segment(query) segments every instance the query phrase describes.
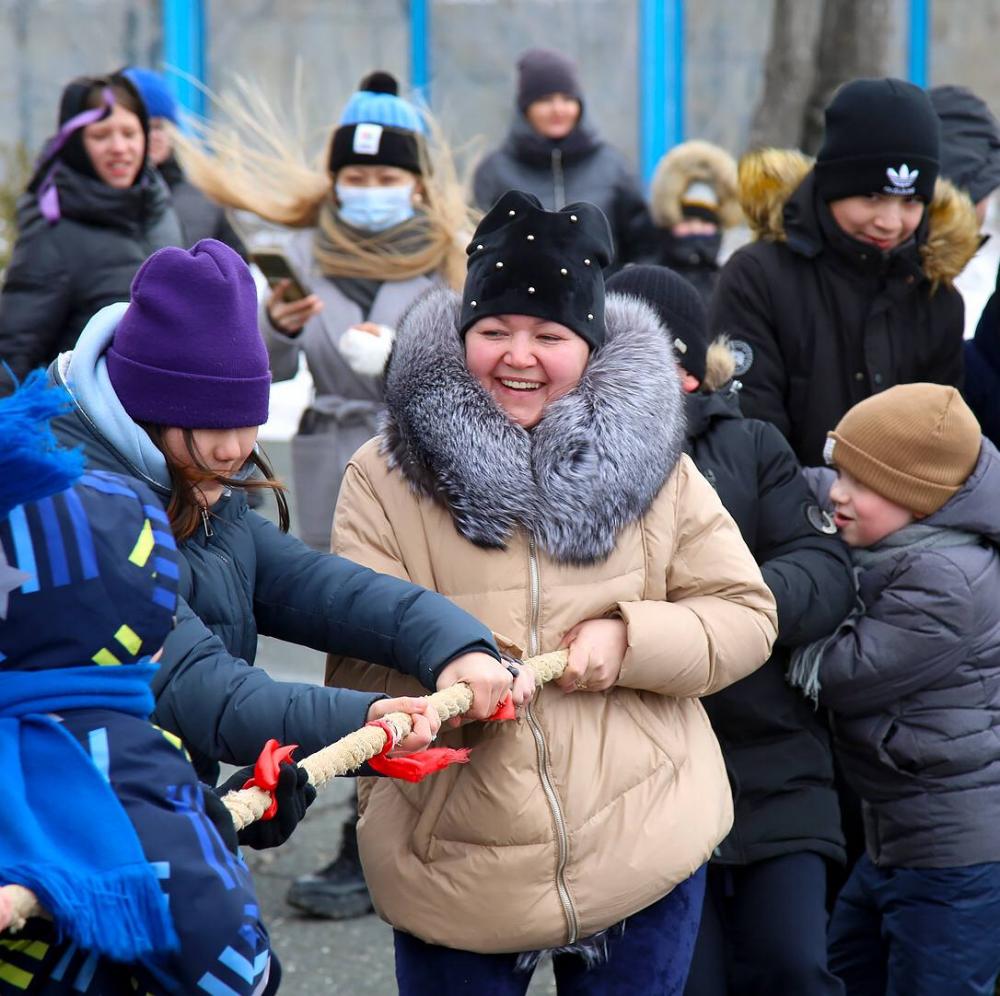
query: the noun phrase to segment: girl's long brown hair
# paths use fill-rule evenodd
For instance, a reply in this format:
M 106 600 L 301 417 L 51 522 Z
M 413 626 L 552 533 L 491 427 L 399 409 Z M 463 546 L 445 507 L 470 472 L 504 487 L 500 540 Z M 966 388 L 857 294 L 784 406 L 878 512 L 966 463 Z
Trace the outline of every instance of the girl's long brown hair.
M 289 532 L 290 518 L 285 485 L 276 478 L 268 460 L 258 446 L 246 461 L 259 472 L 260 476 L 237 479 L 218 474 L 206 465 L 195 444 L 193 429 L 182 429 L 184 443 L 191 460 L 191 466 L 180 466 L 170 454 L 164 442 L 165 426 L 149 423 L 140 423 L 165 458 L 171 480 L 171 494 L 167 509 L 167 514 L 176 540 L 180 543 L 195 534 L 203 521 L 207 522 L 208 512 L 199 499 L 199 485 L 208 482 L 217 483 L 229 488 L 253 491 L 268 489 L 272 491 L 278 509 L 279 527 L 282 532 Z

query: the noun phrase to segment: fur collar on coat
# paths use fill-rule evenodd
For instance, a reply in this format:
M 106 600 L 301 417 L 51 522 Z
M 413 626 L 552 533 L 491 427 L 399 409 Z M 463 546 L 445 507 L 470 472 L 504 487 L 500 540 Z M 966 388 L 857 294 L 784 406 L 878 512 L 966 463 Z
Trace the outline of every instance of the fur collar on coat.
M 584 565 L 603 561 L 611 552 L 623 527 L 643 517 L 680 457 L 684 436 L 683 404 L 669 339 L 648 306 L 630 298 L 609 294 L 606 307 L 607 340 L 591 360 L 578 387 L 550 406 L 539 424 L 530 432 L 512 423 L 468 371 L 458 330 L 460 296 L 439 288 L 423 296 L 401 320 L 386 378 L 386 407 L 382 451 L 419 494 L 433 497 L 448 507 L 458 531 L 471 542 L 486 548 L 503 548 L 513 531 L 523 527 L 556 562 Z
M 786 240 L 784 212 L 786 203 L 813 168 L 814 161 L 800 152 L 792 150 L 766 149 L 747 153 L 739 163 L 739 199 L 745 215 L 756 238 L 779 242 Z M 927 208 L 927 235 L 919 248 L 923 270 L 932 283 L 949 286 L 979 248 L 981 241 L 975 209 L 968 197 L 940 176 L 936 183 L 933 199 Z

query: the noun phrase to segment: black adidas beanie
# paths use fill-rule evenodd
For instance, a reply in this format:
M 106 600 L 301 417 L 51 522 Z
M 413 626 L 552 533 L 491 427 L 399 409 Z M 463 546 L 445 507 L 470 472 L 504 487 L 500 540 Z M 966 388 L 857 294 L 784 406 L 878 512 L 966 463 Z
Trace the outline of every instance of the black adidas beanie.
M 512 189 L 501 196 L 479 224 L 468 248 L 468 271 L 464 288 L 459 332 L 463 335 L 480 318 L 497 315 L 527 315 L 562 324 L 582 337 L 595 350 L 603 344 L 605 338 L 604 289 L 603 268 L 611 262 L 612 238 L 607 218 L 597 206 L 583 202 L 568 205 L 559 211 L 546 211 L 534 195 Z
M 708 342 L 707 319 L 705 308 L 699 293 L 689 281 L 668 267 L 657 265 L 630 265 L 613 275 L 606 283 L 607 291 L 636 297 L 652 307 L 673 339 L 675 358 L 682 367 L 701 382 L 705 378 Z
M 826 109 L 824 140 L 818 154 L 815 169 L 817 189 L 825 201 L 875 193 L 902 196 L 917 196 L 929 202 L 932 198 L 940 160 L 940 124 L 928 94 L 915 84 L 893 78 L 852 80 L 840 89 Z

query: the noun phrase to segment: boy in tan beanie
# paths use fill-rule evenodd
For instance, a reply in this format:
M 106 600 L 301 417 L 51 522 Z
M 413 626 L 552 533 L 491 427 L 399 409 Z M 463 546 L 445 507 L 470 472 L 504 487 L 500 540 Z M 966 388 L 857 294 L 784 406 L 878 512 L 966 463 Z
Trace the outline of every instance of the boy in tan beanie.
M 837 900 L 830 927 L 830 966 L 851 994 L 992 994 L 1000 962 L 1000 459 L 956 389 L 939 385 L 913 384 L 891 388 L 852 407 L 828 436 L 824 457 L 837 471 L 816 471 L 821 501 L 825 485 L 836 524 L 851 550 L 858 576 L 858 606 L 831 636 L 796 653 L 789 678 L 831 710 L 836 748 L 847 781 L 862 801 L 866 848 Z

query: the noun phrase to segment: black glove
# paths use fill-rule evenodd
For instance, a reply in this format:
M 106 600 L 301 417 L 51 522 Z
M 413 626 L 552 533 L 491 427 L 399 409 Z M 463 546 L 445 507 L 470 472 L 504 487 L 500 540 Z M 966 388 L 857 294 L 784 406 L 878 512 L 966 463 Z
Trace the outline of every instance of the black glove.
M 317 795 L 316 788 L 309 782 L 306 770 L 292 763 L 284 763 L 280 765 L 277 787 L 273 793 L 278 805 L 274 818 L 268 821 L 258 820 L 238 832 L 236 836 L 240 845 L 261 849 L 279 846 L 287 840 Z M 233 790 L 241 789 L 247 780 L 254 776 L 254 765 L 238 771 L 225 782 L 215 788 L 215 793 L 220 797 Z

